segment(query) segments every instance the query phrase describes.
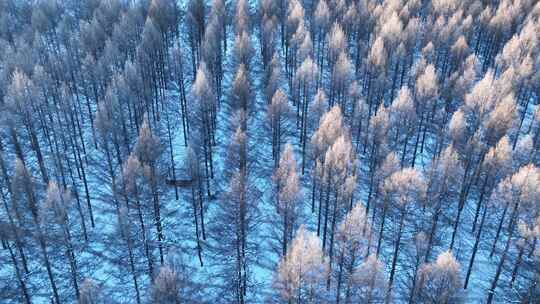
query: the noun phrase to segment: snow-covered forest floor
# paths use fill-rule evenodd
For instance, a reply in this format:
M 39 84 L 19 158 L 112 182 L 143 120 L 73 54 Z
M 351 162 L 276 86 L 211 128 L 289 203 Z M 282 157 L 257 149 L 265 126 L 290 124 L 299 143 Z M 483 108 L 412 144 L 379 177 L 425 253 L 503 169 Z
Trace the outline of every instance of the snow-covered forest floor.
M 540 2 L 532 0 L 471 1 L 351 0 L 185 0 L 108 0 L 30 1 L 0 0 L 0 303 L 540 303 L 540 252 L 536 245 L 540 232 Z

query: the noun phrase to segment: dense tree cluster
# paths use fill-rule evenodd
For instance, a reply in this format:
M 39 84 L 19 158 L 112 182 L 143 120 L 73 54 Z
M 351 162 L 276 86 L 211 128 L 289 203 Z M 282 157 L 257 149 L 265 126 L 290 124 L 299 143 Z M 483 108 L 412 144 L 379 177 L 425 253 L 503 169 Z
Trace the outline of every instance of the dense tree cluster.
M 134 0 L 0 0 L 0 303 L 393 303 L 540 302 L 540 131 L 540 2 L 533 0 L 436 0 L 430 1 L 408 0 Z

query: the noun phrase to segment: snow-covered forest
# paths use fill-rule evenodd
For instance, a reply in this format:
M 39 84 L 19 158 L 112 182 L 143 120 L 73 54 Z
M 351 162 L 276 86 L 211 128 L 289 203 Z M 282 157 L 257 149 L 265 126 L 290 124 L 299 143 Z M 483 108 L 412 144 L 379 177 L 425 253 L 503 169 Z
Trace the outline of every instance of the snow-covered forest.
M 540 1 L 534 0 L 25 0 L 0 0 L 0 303 L 108 303 L 295 303 L 540 303 L 540 122 Z

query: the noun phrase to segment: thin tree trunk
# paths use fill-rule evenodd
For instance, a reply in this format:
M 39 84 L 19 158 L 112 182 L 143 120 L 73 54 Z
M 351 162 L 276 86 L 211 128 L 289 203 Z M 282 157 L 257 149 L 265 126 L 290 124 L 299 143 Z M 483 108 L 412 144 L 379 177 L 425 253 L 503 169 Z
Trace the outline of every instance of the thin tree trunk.
M 506 202 L 505 206 L 501 219 L 500 219 L 496 234 L 490 253 L 490 258 L 492 257 L 495 251 L 497 245 L 501 230 L 502 230 L 502 226 L 504 222 L 509 205 L 509 204 L 510 203 Z
M 404 223 L 405 215 L 402 211 L 398 232 L 398 237 L 396 243 L 392 261 L 392 265 L 389 279 L 388 288 L 387 295 L 386 293 L 385 303 L 389 303 L 390 301 L 393 284 L 394 277 L 395 273 L 399 251 L 401 241 L 403 225 Z
M 519 251 L 517 261 L 513 269 L 510 283 L 511 288 L 514 284 L 515 280 L 516 280 L 519 268 L 521 265 L 523 258 L 524 251 L 525 247 L 525 245 L 524 245 L 522 246 L 521 246 Z
M 432 226 L 429 237 L 428 244 L 425 257 L 426 264 L 429 260 L 434 238 L 436 233 L 437 226 L 439 218 L 441 211 L 439 206 L 436 211 L 433 219 Z
M 338 304 L 340 303 L 341 295 L 341 290 L 343 270 L 344 258 L 344 250 L 341 250 L 339 260 L 339 266 L 337 282 L 336 291 L 336 304 Z M 327 284 L 329 287 L 330 277 L 330 273 L 328 279 L 328 284 Z
M 330 245 L 329 252 L 329 264 L 330 272 L 332 271 L 333 253 L 334 244 L 335 228 L 337 218 L 338 214 L 338 199 L 339 195 L 337 190 L 335 196 L 332 219 L 330 237 L 330 242 L 329 247 Z M 328 280 L 327 285 L 327 289 L 329 289 L 330 285 L 330 280 Z
M 383 238 L 384 227 L 386 218 L 387 206 L 387 200 L 386 197 L 384 203 L 383 207 L 383 211 L 380 229 L 379 234 L 378 243 L 377 248 L 376 255 L 378 258 L 380 251 L 381 247 Z
M 325 216 L 324 220 L 323 237 L 323 246 L 322 244 L 323 252 L 326 247 L 326 240 L 328 221 L 329 206 L 330 196 L 330 185 L 328 185 L 327 188 L 327 193 L 325 201 Z
M 137 304 L 141 304 L 140 294 L 138 280 L 137 278 L 135 264 L 131 242 L 130 240 L 126 240 L 127 242 L 128 251 L 129 257 L 130 268 L 132 275 L 132 277 L 136 294 L 136 300 Z M 128 236 L 125 237 L 128 238 Z
M 199 229 L 197 213 L 197 204 L 195 200 L 195 192 L 193 188 L 192 189 L 192 205 L 194 216 L 195 231 L 196 235 L 197 249 L 200 266 L 203 267 L 202 252 L 201 241 L 200 243 Z
M 475 215 L 472 227 L 472 232 L 474 232 L 476 230 L 476 226 L 478 218 L 482 204 L 484 198 L 486 193 L 486 189 L 490 172 L 487 172 L 481 187 L 480 194 L 477 204 L 476 208 Z
M 452 237 L 451 236 L 450 250 L 452 250 L 454 245 L 455 239 L 459 225 L 460 219 L 465 202 L 467 198 L 470 185 L 471 184 L 467 182 L 469 170 L 471 169 L 471 160 L 470 158 L 466 160 L 466 167 L 464 171 L 464 174 L 462 182 L 462 188 L 460 192 L 460 197 L 458 205 L 458 212 L 456 218 L 456 220 L 454 221 Z
M 420 140 L 420 136 L 423 125 L 424 119 L 424 112 L 422 109 L 421 115 L 421 119 L 418 128 L 417 136 L 416 137 L 413 155 L 413 159 L 412 160 L 411 165 L 413 168 L 415 167 L 418 149 L 418 147 Z
M 288 222 L 288 207 L 284 208 L 283 221 L 283 227 L 282 246 L 282 256 L 286 257 L 287 249 Z
M 482 207 L 484 208 L 479 226 L 472 252 L 467 272 L 464 285 L 464 289 L 467 289 L 470 277 L 474 263 L 475 257 L 480 243 L 482 230 L 486 216 L 487 210 L 487 206 Z
M 158 245 L 160 256 L 160 261 L 162 265 L 164 264 L 163 241 L 163 232 L 161 220 L 161 210 L 158 193 L 156 188 L 155 173 L 155 169 L 154 165 L 151 165 L 151 179 L 150 181 L 153 200 L 155 222 L 158 239 Z

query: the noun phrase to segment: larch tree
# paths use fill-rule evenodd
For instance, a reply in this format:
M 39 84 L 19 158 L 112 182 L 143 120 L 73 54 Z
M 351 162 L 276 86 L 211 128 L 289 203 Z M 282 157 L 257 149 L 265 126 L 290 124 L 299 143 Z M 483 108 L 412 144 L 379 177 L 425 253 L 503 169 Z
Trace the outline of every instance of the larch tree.
M 167 260 L 165 264 L 161 266 L 157 275 L 154 279 L 151 285 L 148 286 L 148 302 L 155 304 L 159 303 L 170 304 L 191 303 L 199 301 L 201 296 L 200 291 L 200 285 L 193 280 L 193 270 L 185 260 L 183 255 L 179 252 L 173 252 L 167 256 Z
M 240 0 L 235 3 L 234 28 L 236 35 L 237 35 L 243 32 L 250 32 L 251 28 L 250 19 L 250 9 L 248 1 L 244 0 Z
M 333 71 L 336 63 L 343 50 L 347 49 L 347 41 L 345 35 L 341 26 L 338 22 L 334 22 L 330 30 L 327 35 L 328 50 L 327 59 L 328 63 L 329 71 Z
M 414 168 L 405 168 L 394 173 L 385 180 L 382 186 L 385 202 L 383 207 L 383 211 L 377 248 L 378 255 L 380 252 L 385 224 L 386 215 L 389 211 L 395 213 L 397 227 L 397 231 L 392 234 L 392 239 L 395 244 L 393 249 L 392 262 L 386 297 L 386 301 L 390 301 L 396 269 L 399 256 L 403 233 L 406 229 L 405 222 L 410 215 L 413 208 L 422 204 L 426 194 L 426 183 L 422 174 Z
M 191 95 L 195 101 L 190 119 L 190 133 L 189 144 L 195 152 L 200 163 L 204 165 L 205 180 L 208 196 L 211 196 L 210 181 L 214 176 L 214 162 L 215 124 L 215 99 L 206 68 L 202 63 L 198 68 L 195 80 L 191 88 Z
M 206 5 L 203 0 L 190 0 L 187 6 L 187 12 L 186 25 L 188 29 L 189 43 L 191 51 L 191 58 L 193 71 L 194 75 L 200 62 L 202 52 L 201 48 L 205 31 Z
M 326 0 L 318 0 L 316 8 L 311 19 L 311 33 L 313 37 L 312 40 L 316 48 L 316 54 L 315 58 L 320 70 L 323 71 L 324 63 L 325 52 L 324 52 L 327 42 L 326 38 L 326 34 L 329 28 L 330 24 L 330 13 L 328 5 Z M 317 81 L 318 86 L 320 86 L 322 79 L 322 74 Z
M 324 158 L 325 153 L 332 145 L 339 136 L 343 135 L 346 131 L 341 109 L 337 106 L 333 106 L 331 109 L 324 113 L 320 119 L 318 128 L 311 138 L 312 154 L 313 159 L 315 160 Z M 324 100 L 323 95 L 318 93 L 318 98 Z
M 164 264 L 164 247 L 163 249 L 164 235 L 162 221 L 162 203 L 160 200 L 160 192 L 159 188 L 162 181 L 162 175 L 160 165 L 160 157 L 163 150 L 161 146 L 160 139 L 155 135 L 150 127 L 148 119 L 145 119 L 141 128 L 133 150 L 143 169 L 143 173 L 146 182 L 149 187 L 153 209 L 153 222 L 156 229 L 157 243 L 159 251 L 161 264 Z
M 410 91 L 407 87 L 402 87 L 399 91 L 397 96 L 394 100 L 389 108 L 390 115 L 390 130 L 392 138 L 391 141 L 394 150 L 401 150 L 401 165 L 404 166 L 407 154 L 407 147 L 415 128 L 414 122 L 416 121 L 416 112 L 414 103 Z
M 419 271 L 417 288 L 415 292 L 416 296 L 415 300 L 424 303 L 461 303 L 464 301 L 461 290 L 460 265 L 450 251 L 442 252 L 433 263 L 424 264 Z
M 238 66 L 232 85 L 230 96 L 230 108 L 233 115 L 244 115 L 245 119 L 241 120 L 241 127 L 243 131 L 247 130 L 248 119 L 252 116 L 255 110 L 255 105 L 250 76 L 249 71 L 245 65 L 241 62 Z M 233 131 L 236 126 L 237 121 L 231 121 L 230 126 Z M 239 114 L 240 111 L 244 114 Z
M 235 60 L 234 64 L 244 64 L 248 70 L 250 67 L 251 58 L 254 54 L 254 50 L 251 39 L 252 30 L 251 25 L 252 21 L 250 17 L 251 14 L 249 4 L 246 0 L 241 0 L 236 2 L 235 6 L 234 23 L 234 28 L 235 34 L 233 54 Z
M 304 173 L 306 153 L 306 149 L 308 126 L 309 121 L 308 118 L 309 104 L 312 99 L 315 92 L 315 84 L 316 78 L 319 72 L 317 67 L 311 58 L 312 57 L 307 57 L 296 71 L 294 83 L 296 93 L 294 95 L 295 97 L 293 101 L 296 105 L 296 115 L 297 121 L 296 125 L 300 132 L 300 144 L 302 152 L 302 174 Z
M 299 180 L 296 170 L 297 165 L 295 160 L 293 148 L 291 144 L 286 144 L 284 151 L 280 158 L 278 167 L 274 171 L 272 178 L 275 185 L 275 205 L 277 213 L 283 218 L 280 241 L 282 250 L 281 255 L 285 256 L 287 252 L 287 246 L 300 223 L 301 211 L 300 195 L 301 195 Z
M 124 206 L 120 206 L 117 213 L 117 221 L 115 229 L 123 242 L 117 242 L 125 246 L 119 254 L 117 263 L 120 268 L 124 267 L 127 268 L 130 274 L 135 292 L 135 299 L 137 304 L 141 304 L 141 299 L 140 280 L 136 265 L 137 264 L 134 250 L 136 238 L 134 236 L 135 226 L 128 209 Z M 127 256 L 123 254 L 127 248 Z M 126 292 L 124 289 L 122 292 Z
M 255 227 L 258 222 L 257 194 L 248 176 L 240 172 L 234 172 L 230 180 L 229 187 L 223 195 L 222 205 L 217 215 L 219 219 L 216 223 L 213 235 L 219 243 L 217 251 L 220 258 L 218 262 L 221 266 L 221 270 L 218 276 L 223 282 L 220 290 L 219 297 L 235 303 L 247 303 L 254 295 L 253 287 L 255 283 L 252 272 L 252 268 L 257 258 L 258 245 L 255 239 Z
M 408 301 L 413 302 L 415 298 L 416 294 L 416 290 L 418 281 L 419 269 L 426 263 L 425 258 L 428 247 L 428 242 L 426 234 L 419 228 L 420 232 L 414 234 L 414 238 L 410 241 L 414 241 L 414 246 L 410 246 L 409 250 L 405 253 L 407 254 L 404 259 L 404 264 L 407 265 L 407 269 L 405 271 L 405 282 L 406 288 L 400 292 L 400 296 L 404 297 L 408 295 Z M 420 224 L 421 225 L 417 225 L 421 227 L 424 225 Z
M 321 118 L 328 109 L 328 99 L 323 89 L 319 88 L 315 94 L 313 98 L 312 105 L 311 109 L 308 114 L 308 118 L 310 121 L 309 125 L 313 126 L 312 129 L 315 129 Z
M 149 118 L 155 122 L 160 120 L 161 114 L 164 91 L 164 85 L 162 85 L 166 80 L 164 68 L 164 64 L 160 60 L 164 51 L 165 43 L 163 34 L 152 17 L 147 17 L 144 26 L 141 37 L 141 41 L 136 50 L 136 57 L 142 72 L 142 78 L 146 97 L 145 101 L 149 104 L 150 111 L 147 114 Z
M 275 93 L 270 104 L 267 109 L 267 119 L 270 125 L 272 144 L 272 157 L 274 161 L 274 167 L 278 166 L 281 153 L 281 147 L 287 137 L 291 135 L 294 129 L 292 121 L 294 113 L 283 90 L 278 89 Z
M 375 198 L 367 202 L 366 207 L 366 213 L 369 213 L 372 209 L 372 222 L 375 222 L 378 210 L 383 211 L 385 207 L 385 199 L 378 194 L 383 190 L 382 186 L 385 180 L 393 174 L 401 169 L 398 157 L 394 152 L 391 152 L 386 155 L 379 168 L 376 169 L 376 173 L 374 174 L 373 179 L 370 183 L 372 183 L 375 190 L 373 196 L 371 196 Z M 374 232 L 372 228 L 371 233 Z
M 352 77 L 353 67 L 351 62 L 347 54 L 343 50 L 337 57 L 333 66 L 332 72 L 331 83 L 329 98 L 329 102 L 332 107 L 335 104 L 339 104 L 343 111 L 348 111 L 347 99 L 347 95 L 349 87 L 352 81 Z
M 292 80 L 296 70 L 296 66 L 298 62 L 297 57 L 297 52 L 300 45 L 303 42 L 305 35 L 309 35 L 306 29 L 304 18 L 305 16 L 305 12 L 302 4 L 299 0 L 288 1 L 287 11 L 287 15 L 282 22 L 286 23 L 286 27 L 282 25 L 282 47 L 284 51 L 285 63 L 285 69 L 290 88 L 292 88 Z
M 138 225 L 140 225 L 140 236 L 144 249 L 144 254 L 146 258 L 148 266 L 148 274 L 152 279 L 154 276 L 154 259 L 151 250 L 148 222 L 149 205 L 146 202 L 144 194 L 143 182 L 143 167 L 137 157 L 132 153 L 124 163 L 122 169 L 122 184 L 125 197 L 129 202 L 127 202 L 127 208 L 132 206 L 136 209 Z
M 382 303 L 384 299 L 387 283 L 385 275 L 383 263 L 377 258 L 375 254 L 371 254 L 365 258 L 365 259 L 358 267 L 354 269 L 353 279 L 353 283 L 351 290 L 351 299 L 355 300 L 361 303 L 371 304 L 372 303 Z
M 258 233 L 256 228 L 260 221 L 260 213 L 258 205 L 261 193 L 255 183 L 254 174 L 252 170 L 255 160 L 249 136 L 242 128 L 246 117 L 241 110 L 236 118 L 237 124 L 236 131 L 232 137 L 226 152 L 223 174 L 227 184 L 213 222 L 213 236 L 218 244 L 213 252 L 222 258 L 217 261 L 220 267 L 219 276 L 220 280 L 219 297 L 235 303 L 245 303 L 250 301 L 254 295 L 254 288 L 256 282 L 252 270 L 258 256 L 259 248 L 256 238 Z
M 265 99 L 267 104 L 270 104 L 275 93 L 281 86 L 280 82 L 282 79 L 282 69 L 280 60 L 277 54 L 275 52 L 265 69 L 265 73 L 264 82 L 265 86 L 264 89 L 264 93 Z
M 362 142 L 366 142 L 365 138 L 368 136 L 366 130 L 369 123 L 368 110 L 368 106 L 364 98 L 359 98 L 351 101 L 355 103 L 353 114 L 352 125 L 353 133 L 356 143 L 355 148 L 356 152 L 360 152 L 360 146 Z
M 381 104 L 375 115 L 371 116 L 369 122 L 369 129 L 365 132 L 369 132 L 364 145 L 364 154 L 367 150 L 369 165 L 369 187 L 367 205 L 369 206 L 373 196 L 373 192 L 378 190 L 374 182 L 375 180 L 376 169 L 386 156 L 388 152 L 388 140 L 387 138 L 389 130 L 389 116 L 388 109 Z
M 306 34 L 304 36 L 303 34 L 303 39 L 300 43 L 299 47 L 298 48 L 298 52 L 297 57 L 299 62 L 302 62 L 309 57 L 313 57 L 313 42 L 311 36 L 312 35 Z
M 341 135 L 327 151 L 324 160 L 324 173 L 323 177 L 324 197 L 324 221 L 319 217 L 318 221 L 322 226 L 323 250 L 328 250 L 330 268 L 332 269 L 334 256 L 335 238 L 337 234 L 337 224 L 352 207 L 353 196 L 356 189 L 356 177 L 355 173 L 357 164 L 350 139 L 345 135 Z
M 281 259 L 273 280 L 273 287 L 275 288 L 279 302 L 284 301 L 291 303 L 318 303 L 325 300 L 325 289 L 324 285 L 327 277 L 328 269 L 328 265 L 322 249 L 320 239 L 312 232 L 307 231 L 303 225 L 298 230 L 285 256 Z
M 336 237 L 337 245 L 336 261 L 337 266 L 332 275 L 336 281 L 336 304 L 343 298 L 346 304 L 349 302 L 351 297 L 351 291 L 355 289 L 356 282 L 354 276 L 355 269 L 359 267 L 360 263 L 367 255 L 368 249 L 371 245 L 371 225 L 368 219 L 365 208 L 361 202 L 357 202 L 353 208 L 344 218 L 339 225 Z
M 180 286 L 180 282 L 178 278 L 178 274 L 175 270 L 170 268 L 170 267 L 166 265 L 161 267 L 158 274 L 154 280 L 152 285 L 151 292 L 151 303 L 176 304 L 182 303 L 182 298 L 180 292 L 181 288 Z
M 434 243 L 439 240 L 437 229 L 439 222 L 441 216 L 450 216 L 444 213 L 451 208 L 453 202 L 458 198 L 459 192 L 459 184 L 463 169 L 459 160 L 457 153 L 450 144 L 432 163 L 428 172 L 427 195 L 428 202 L 426 203 L 431 210 L 432 216 L 432 224 L 429 229 L 427 247 L 425 257 L 426 263 L 429 259 Z
M 223 71 L 222 37 L 223 33 L 224 20 L 222 20 L 223 16 L 221 16 L 224 12 L 220 11 L 223 10 L 221 1 L 213 2 L 213 5 L 217 5 L 216 9 L 213 7 L 210 14 L 209 19 L 205 32 L 202 47 L 202 57 L 204 62 L 207 63 L 210 74 L 214 76 L 213 79 L 218 100 L 221 98 Z
M 79 298 L 80 294 L 79 283 L 79 271 L 75 251 L 75 243 L 73 230 L 74 228 L 70 222 L 71 210 L 73 210 L 72 205 L 72 198 L 70 192 L 65 189 L 61 189 L 55 182 L 50 182 L 48 186 L 45 202 L 40 212 L 42 218 L 50 222 L 47 226 L 44 221 L 44 229 L 48 230 L 49 238 L 63 245 L 65 249 L 65 258 L 69 264 L 71 283 L 75 291 L 75 298 Z
M 255 52 L 252 44 L 251 37 L 248 31 L 244 30 L 236 35 L 234 42 L 234 47 L 233 51 L 234 59 L 234 63 L 238 65 L 242 64 L 247 68 L 245 69 L 250 69 L 251 65 L 252 57 Z
M 191 207 L 193 211 L 193 217 L 195 229 L 195 234 L 197 246 L 197 253 L 201 268 L 203 265 L 201 237 L 206 240 L 206 233 L 204 223 L 204 215 L 205 211 L 203 203 L 204 203 L 204 174 L 200 167 L 200 164 L 196 154 L 192 148 L 188 146 L 186 155 L 185 164 L 188 177 L 189 177 L 190 189 L 188 196 L 191 203 Z
M 366 64 L 367 66 L 365 80 L 367 82 L 366 95 L 367 102 L 369 106 L 369 117 L 372 116 L 373 111 L 377 110 L 379 103 L 385 80 L 387 61 L 387 48 L 382 37 L 377 36 L 372 45 L 366 60 Z
M 277 24 L 278 20 L 276 15 L 277 11 L 277 5 L 274 1 L 264 0 L 259 2 L 260 26 L 260 32 L 261 52 L 263 66 L 267 68 L 272 58 L 275 54 L 277 50 L 278 31 Z
M 427 65 L 416 80 L 415 90 L 417 115 L 420 117 L 420 121 L 418 125 L 413 154 L 413 158 L 411 163 L 413 167 L 415 167 L 417 155 L 423 153 L 426 136 L 427 131 L 433 120 L 437 107 L 437 100 L 439 88 L 437 76 L 433 65 Z
M 214 0 L 211 5 L 210 18 L 216 19 L 217 25 L 217 29 L 220 29 L 222 32 L 222 34 L 218 35 L 223 44 L 222 49 L 222 53 L 225 54 L 227 53 L 227 28 L 229 24 L 229 18 L 227 6 L 224 0 Z
M 407 36 L 403 34 L 404 26 L 403 22 L 398 13 L 397 8 L 394 8 L 388 4 L 378 21 L 380 22 L 379 27 L 379 37 L 383 37 L 386 46 L 389 50 L 393 50 L 389 57 L 389 65 L 387 68 L 388 79 L 384 82 L 389 82 L 390 92 L 390 100 L 394 99 L 394 93 L 398 79 L 399 71 L 403 55 L 405 51 L 402 40 Z
M 118 215 L 120 200 L 118 193 L 119 185 L 117 181 L 117 175 L 116 168 L 122 164 L 122 156 L 119 146 L 118 131 L 119 127 L 117 117 L 118 105 L 115 103 L 118 99 L 103 99 L 97 106 L 96 116 L 94 120 L 94 127 L 96 131 L 98 142 L 98 148 L 105 158 L 106 165 L 105 174 L 107 183 L 110 183 L 110 187 L 112 196 L 112 201 L 116 214 Z
M 340 108 L 338 106 L 334 106 L 321 117 L 319 122 L 319 126 L 311 138 L 311 154 L 313 161 L 313 169 L 319 168 L 319 170 L 312 170 L 312 211 L 314 208 L 317 194 L 316 191 L 319 190 L 318 196 L 319 202 L 319 217 L 317 233 L 320 235 L 320 221 L 322 210 L 324 182 L 324 161 L 326 152 L 333 144 L 335 140 L 345 132 L 343 119 Z

